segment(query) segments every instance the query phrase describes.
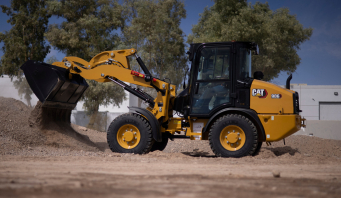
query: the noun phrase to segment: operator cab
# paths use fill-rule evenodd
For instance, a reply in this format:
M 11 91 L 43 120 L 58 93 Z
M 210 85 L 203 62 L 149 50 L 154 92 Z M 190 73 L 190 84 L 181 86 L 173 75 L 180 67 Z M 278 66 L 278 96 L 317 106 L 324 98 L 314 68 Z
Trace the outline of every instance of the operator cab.
M 251 51 L 254 50 L 256 55 L 258 52 L 258 48 L 257 44 L 248 42 L 222 42 L 218 43 L 209 43 L 191 44 L 189 52 L 188 52 L 191 63 L 191 69 L 187 88 L 175 99 L 175 110 L 178 111 L 186 116 L 201 117 L 209 117 L 221 109 L 232 107 L 249 108 L 250 104 L 250 87 L 253 79 L 251 77 Z

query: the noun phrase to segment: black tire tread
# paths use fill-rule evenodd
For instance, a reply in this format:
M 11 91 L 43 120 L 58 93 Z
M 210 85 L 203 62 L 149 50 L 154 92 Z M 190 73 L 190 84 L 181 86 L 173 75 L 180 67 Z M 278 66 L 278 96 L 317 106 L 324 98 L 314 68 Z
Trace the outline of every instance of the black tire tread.
M 215 149 L 212 143 L 212 135 L 213 131 L 217 124 L 223 121 L 224 119 L 229 118 L 236 117 L 234 118 L 239 118 L 245 121 L 251 126 L 254 139 L 253 140 L 252 148 L 245 156 L 253 155 L 255 153 L 258 143 L 258 135 L 257 130 L 255 126 L 252 121 L 251 121 L 246 117 L 242 115 L 238 114 L 227 114 L 222 116 L 215 121 L 210 128 L 209 135 L 209 143 L 211 148 L 213 152 L 218 157 L 224 157 L 222 154 Z M 243 156 L 239 156 L 237 157 L 241 157 Z
M 152 137 L 152 131 L 151 127 L 149 123 L 145 118 L 138 114 L 134 113 L 125 113 L 127 114 L 123 114 L 115 118 L 110 125 L 108 129 L 107 137 L 107 141 L 110 149 L 114 152 L 118 152 L 121 147 L 120 145 L 116 144 L 110 140 L 109 136 L 109 132 L 113 130 L 113 128 L 115 128 L 119 120 L 124 119 L 130 118 L 135 119 L 142 121 L 144 126 L 143 126 L 147 131 L 147 142 L 144 148 L 141 150 L 135 152 L 133 153 L 140 154 L 145 154 L 149 152 L 153 146 L 154 140 Z

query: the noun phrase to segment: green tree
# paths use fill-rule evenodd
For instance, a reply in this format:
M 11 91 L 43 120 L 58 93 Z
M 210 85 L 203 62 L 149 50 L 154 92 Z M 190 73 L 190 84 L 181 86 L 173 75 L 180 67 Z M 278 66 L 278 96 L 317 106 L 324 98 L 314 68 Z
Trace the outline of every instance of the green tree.
M 66 20 L 60 24 L 56 24 L 50 25 L 46 34 L 46 38 L 51 44 L 55 48 L 66 54 L 68 56 L 76 56 L 88 61 L 97 54 L 103 51 L 114 49 L 119 41 L 118 33 L 114 31 L 119 28 L 123 28 L 124 22 L 122 15 L 123 7 L 115 0 L 84 0 L 80 1 L 68 0 L 52 0 L 48 2 L 48 6 L 50 13 L 56 16 L 64 18 Z
M 90 120 L 87 127 L 98 130 L 102 129 L 105 121 L 99 113 L 98 115 L 99 106 L 102 105 L 107 106 L 111 105 L 119 107 L 122 102 L 126 99 L 125 93 L 122 88 L 112 83 L 99 83 L 92 80 L 88 80 L 89 88 L 85 92 L 82 98 L 84 102 L 83 107 L 84 105 L 86 112 L 87 110 L 88 115 L 91 115 Z
M 31 104 L 31 97 L 32 91 L 19 67 L 28 60 L 32 60 L 43 61 L 50 49 L 50 47 L 44 40 L 44 34 L 47 29 L 48 21 L 50 16 L 47 12 L 45 1 L 37 0 L 11 0 L 11 8 L 1 4 L 2 12 L 7 14 L 9 17 L 8 23 L 12 25 L 11 31 L 0 33 L 0 42 L 4 43 L 2 50 L 5 54 L 1 57 L 0 66 L 0 75 L 6 74 L 10 76 L 12 81 L 15 76 L 13 83 L 18 92 L 18 94 L 22 99 L 23 95 L 29 107 Z
M 51 14 L 64 18 L 66 21 L 58 25 L 56 24 L 50 25 L 46 36 L 47 40 L 57 49 L 69 56 L 76 56 L 82 58 L 89 62 L 93 56 L 103 51 L 112 50 L 116 47 L 119 42 L 119 38 L 117 30 L 124 27 L 124 20 L 122 16 L 123 10 L 122 6 L 115 0 L 84 0 L 80 1 L 68 0 L 52 0 L 47 4 Z M 82 97 L 84 103 L 83 107 L 91 116 L 88 126 L 90 128 L 96 129 L 96 123 L 99 106 L 104 105 L 106 106 L 110 104 L 118 106 L 125 98 L 125 94 L 123 89 L 112 83 L 99 83 L 95 81 L 88 81 L 89 87 Z
M 186 17 L 186 11 L 184 8 L 184 3 L 179 0 L 125 0 L 125 8 L 127 19 L 129 25 L 123 31 L 125 45 L 133 47 L 137 49 L 139 54 L 152 74 L 152 75 L 161 79 L 165 79 L 176 85 L 180 85 L 184 77 L 184 74 L 187 67 L 187 58 L 185 55 L 185 47 L 184 34 L 180 27 L 181 18 L 182 19 Z M 131 62 L 133 70 L 134 69 L 138 68 L 137 63 Z
M 10 17 L 8 21 L 12 26 L 11 30 L 4 33 L 0 33 L 0 42 L 4 43 L 2 50 L 4 54 L 1 58 L 1 74 L 6 74 L 11 77 L 16 76 L 21 77 L 22 73 L 20 69 L 21 65 L 28 60 L 32 60 L 43 61 L 47 54 L 49 53 L 50 47 L 44 40 L 44 34 L 47 29 L 48 21 L 50 16 L 47 12 L 45 1 L 37 0 L 11 0 L 11 8 L 1 4 L 2 12 L 5 13 Z
M 194 25 L 192 29 L 192 33 L 188 37 L 188 43 L 206 42 L 237 41 L 252 41 L 258 43 L 260 50 L 260 55 L 252 57 L 252 71 L 262 71 L 264 74 L 264 80 L 271 80 L 277 77 L 281 71 L 285 71 L 291 73 L 295 71 L 300 63 L 300 58 L 297 53 L 302 43 L 310 38 L 312 34 L 312 28 L 305 28 L 300 24 L 295 15 L 290 15 L 288 8 L 282 8 L 272 11 L 269 7 L 268 3 L 264 3 L 256 2 L 253 6 L 245 0 L 215 0 L 215 4 L 211 7 L 204 10 L 199 19 L 198 24 Z

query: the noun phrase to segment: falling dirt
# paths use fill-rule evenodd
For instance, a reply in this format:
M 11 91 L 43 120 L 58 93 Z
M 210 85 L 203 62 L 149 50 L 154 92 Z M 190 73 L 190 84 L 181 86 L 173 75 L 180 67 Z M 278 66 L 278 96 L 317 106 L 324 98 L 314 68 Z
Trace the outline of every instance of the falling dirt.
M 156 151 L 145 155 L 123 154 L 111 152 L 107 145 L 105 133 L 70 124 L 68 115 L 72 112 L 65 111 L 46 111 L 39 102 L 33 110 L 21 102 L 13 99 L 0 97 L 0 197 L 136 197 L 310 197 L 341 197 L 341 141 L 324 139 L 309 136 L 293 135 L 286 139 L 286 145 L 281 141 L 268 146 L 264 143 L 259 155 L 240 158 L 218 158 L 214 156 L 207 141 L 193 141 L 185 139 L 170 141 L 164 151 Z

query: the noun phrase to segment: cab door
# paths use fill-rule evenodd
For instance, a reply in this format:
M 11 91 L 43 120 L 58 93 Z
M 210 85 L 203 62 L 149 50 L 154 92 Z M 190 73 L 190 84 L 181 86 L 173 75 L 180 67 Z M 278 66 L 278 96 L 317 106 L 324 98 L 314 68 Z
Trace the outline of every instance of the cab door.
M 208 116 L 210 113 L 215 112 L 220 109 L 228 107 L 233 105 L 233 102 L 230 97 L 231 93 L 232 72 L 231 69 L 232 64 L 231 45 L 226 45 L 222 46 L 221 45 L 217 46 L 205 46 L 198 50 L 194 65 L 195 67 L 193 83 L 192 82 L 193 87 L 191 90 L 192 99 L 191 104 L 191 116 L 204 117 Z

